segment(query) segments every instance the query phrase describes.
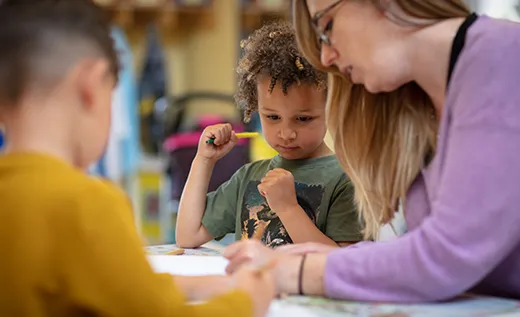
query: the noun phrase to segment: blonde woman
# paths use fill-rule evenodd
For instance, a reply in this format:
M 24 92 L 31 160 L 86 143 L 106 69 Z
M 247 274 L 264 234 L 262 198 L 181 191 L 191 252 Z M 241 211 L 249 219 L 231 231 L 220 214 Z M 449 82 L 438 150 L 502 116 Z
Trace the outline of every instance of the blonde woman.
M 275 259 L 279 291 L 366 301 L 421 302 L 448 299 L 467 291 L 520 299 L 520 89 L 520 25 L 472 14 L 461 0 L 294 0 L 294 15 L 300 46 L 309 62 L 330 72 L 328 104 L 329 122 L 339 159 L 355 186 L 355 197 L 366 225 L 366 237 L 374 237 L 380 226 L 390 221 L 399 202 L 403 203 L 408 232 L 394 241 L 366 243 L 335 250 L 317 244 L 298 246 L 300 255 L 270 251 L 250 241 L 231 246 L 226 250 L 231 272 L 245 262 Z

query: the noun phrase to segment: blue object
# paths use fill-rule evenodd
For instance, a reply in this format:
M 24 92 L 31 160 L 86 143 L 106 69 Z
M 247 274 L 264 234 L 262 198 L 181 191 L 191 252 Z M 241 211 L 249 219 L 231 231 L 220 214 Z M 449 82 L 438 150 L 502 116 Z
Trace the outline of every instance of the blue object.
M 114 26 L 112 29 L 112 35 L 118 55 L 120 65 L 119 80 L 118 84 L 113 93 L 112 106 L 112 117 L 111 128 L 108 145 L 104 154 L 95 165 L 91 167 L 90 172 L 94 174 L 114 180 L 118 180 L 122 177 L 128 178 L 136 173 L 141 155 L 139 136 L 138 91 L 134 73 L 133 72 L 133 56 L 125 34 L 121 28 Z
M 127 117 L 128 127 L 129 131 L 123 140 L 120 145 L 121 157 L 122 160 L 121 165 L 122 173 L 126 175 L 136 173 L 140 158 L 141 151 L 140 146 L 140 135 L 139 104 L 138 89 L 135 76 L 133 69 L 134 62 L 132 52 L 126 36 L 123 30 L 119 27 L 113 27 L 112 33 L 115 43 L 116 48 L 119 53 L 119 60 L 121 67 L 119 75 L 119 84 L 116 91 L 120 94 L 120 100 L 123 104 L 124 113 L 119 114 Z

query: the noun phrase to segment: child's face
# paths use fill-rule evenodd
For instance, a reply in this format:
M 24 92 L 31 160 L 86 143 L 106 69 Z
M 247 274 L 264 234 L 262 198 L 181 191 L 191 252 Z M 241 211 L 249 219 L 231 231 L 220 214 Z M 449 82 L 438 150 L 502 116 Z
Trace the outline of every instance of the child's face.
M 263 133 L 266 140 L 281 156 L 287 159 L 299 159 L 310 158 L 318 156 L 326 133 L 325 108 L 326 99 L 324 93 L 311 85 L 292 85 L 285 96 L 278 82 L 273 91 L 269 93 L 270 78 L 258 81 L 258 110 L 260 115 Z

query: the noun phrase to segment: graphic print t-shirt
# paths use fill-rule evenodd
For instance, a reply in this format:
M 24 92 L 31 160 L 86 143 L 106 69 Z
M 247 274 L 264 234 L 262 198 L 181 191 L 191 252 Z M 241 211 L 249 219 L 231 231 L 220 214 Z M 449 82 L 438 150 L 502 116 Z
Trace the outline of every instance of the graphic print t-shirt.
M 236 172 L 231 179 L 216 190 L 207 195 L 206 208 L 202 223 L 214 238 L 218 238 L 230 233 L 235 233 L 236 240 L 245 239 L 258 239 L 270 247 L 276 247 L 293 242 L 280 219 L 275 212 L 271 210 L 266 200 L 258 191 L 257 187 L 267 172 L 275 168 L 283 168 L 294 175 L 297 200 L 300 206 L 315 225 L 326 235 L 335 241 L 362 241 L 361 227 L 353 200 L 353 188 L 349 180 L 340 166 L 335 156 L 331 156 L 302 160 L 287 160 L 277 156 L 272 159 L 259 161 L 246 165 Z

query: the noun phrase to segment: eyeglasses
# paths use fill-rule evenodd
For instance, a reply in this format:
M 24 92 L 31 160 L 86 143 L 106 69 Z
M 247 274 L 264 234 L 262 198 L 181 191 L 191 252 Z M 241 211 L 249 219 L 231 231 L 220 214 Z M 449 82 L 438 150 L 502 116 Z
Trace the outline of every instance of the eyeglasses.
M 324 43 L 330 47 L 330 40 L 329 36 L 332 29 L 332 20 L 326 25 L 324 29 L 320 29 L 318 23 L 321 18 L 332 10 L 340 5 L 344 0 L 338 0 L 324 9 L 316 13 L 312 19 L 312 24 L 318 37 L 319 44 Z

